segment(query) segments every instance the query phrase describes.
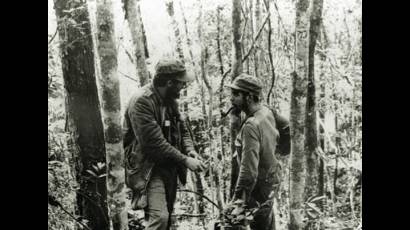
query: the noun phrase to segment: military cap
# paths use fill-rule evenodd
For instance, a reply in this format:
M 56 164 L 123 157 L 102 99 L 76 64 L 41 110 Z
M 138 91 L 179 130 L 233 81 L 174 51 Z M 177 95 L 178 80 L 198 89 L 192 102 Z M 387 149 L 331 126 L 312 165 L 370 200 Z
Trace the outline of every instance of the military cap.
M 194 77 L 187 73 L 187 71 L 184 64 L 179 60 L 172 58 L 166 58 L 168 59 L 163 59 L 159 60 L 155 67 L 155 72 L 156 70 L 155 78 L 159 75 L 168 75 L 176 80 L 182 81 L 185 82 L 192 81 Z
M 237 90 L 244 91 L 255 95 L 259 95 L 260 94 L 262 89 L 262 85 L 259 80 L 256 77 L 243 73 L 236 77 L 232 83 L 227 85 L 227 87 Z

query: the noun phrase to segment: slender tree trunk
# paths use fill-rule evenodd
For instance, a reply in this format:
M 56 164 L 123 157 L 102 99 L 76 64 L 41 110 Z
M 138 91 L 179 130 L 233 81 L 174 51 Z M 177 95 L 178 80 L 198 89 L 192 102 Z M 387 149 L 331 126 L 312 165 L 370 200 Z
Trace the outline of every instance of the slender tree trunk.
M 140 81 L 140 85 L 142 86 L 148 83 L 150 77 L 145 60 L 148 53 L 148 49 L 146 45 L 146 40 L 145 35 L 143 29 L 143 25 L 138 0 L 122 0 L 125 13 L 125 17 L 128 22 L 129 28 L 130 29 L 135 51 L 134 52 L 136 62 L 137 72 L 139 76 Z
M 190 38 L 190 34 L 189 34 L 187 22 L 182 5 L 181 1 L 180 0 L 180 5 L 181 13 L 183 18 L 185 31 L 186 35 L 186 39 L 187 45 L 189 52 L 190 57 L 192 66 L 195 76 L 196 81 L 198 84 L 200 88 L 201 96 L 201 101 L 202 113 L 204 114 L 208 114 L 206 113 L 205 100 L 205 93 L 203 85 L 200 81 L 198 75 L 199 75 L 197 69 L 194 58 L 192 50 L 192 43 Z
M 320 83 L 320 101 L 322 102 L 321 106 L 319 103 L 319 119 L 323 124 L 325 121 L 325 113 L 326 109 L 325 105 L 326 89 L 326 79 L 324 65 L 326 58 L 324 55 L 320 54 Z M 323 196 L 325 193 L 325 174 L 324 163 L 323 159 L 320 159 L 318 185 L 319 196 Z M 319 127 L 319 143 L 320 147 L 323 151 L 324 153 L 328 152 L 326 150 L 325 132 L 324 127 L 320 126 Z M 322 44 L 324 48 L 328 45 L 324 42 L 323 36 L 318 36 L 318 39 L 320 39 L 320 44 Z M 320 208 L 323 212 L 324 202 L 324 200 L 321 204 Z M 321 35 L 324 33 L 320 33 Z
M 86 171 L 94 171 L 93 166 L 106 163 L 103 127 L 99 105 L 98 93 L 96 84 L 93 45 L 89 15 L 85 1 L 54 0 L 54 5 L 56 13 L 59 33 L 64 83 L 66 94 L 66 106 L 67 122 L 66 127 L 71 136 L 68 141 L 69 148 L 73 151 L 74 158 L 76 161 L 76 178 L 79 184 L 80 188 L 77 194 L 77 202 L 80 216 L 89 221 L 88 226 L 94 230 L 109 230 L 108 213 L 106 203 L 106 177 L 93 177 Z
M 315 66 L 314 62 L 315 56 L 315 50 L 317 38 L 320 33 L 321 14 L 322 10 L 323 0 L 313 0 L 312 12 L 310 17 L 309 46 L 308 84 L 306 110 L 306 133 L 305 146 L 307 153 L 307 175 L 306 182 L 305 199 L 319 194 L 318 188 L 319 172 L 319 158 L 316 150 L 319 145 L 318 139 L 317 124 L 316 93 L 315 77 L 314 74 Z
M 265 6 L 268 13 L 268 25 L 269 23 L 268 32 L 268 52 L 270 67 L 272 74 L 271 86 L 267 96 L 267 104 L 270 105 L 270 101 L 272 92 L 274 92 L 275 82 L 276 79 L 275 68 L 273 64 L 272 45 L 272 28 L 270 16 L 270 5 L 269 0 L 264 0 Z
M 248 21 L 250 21 L 250 17 L 248 16 L 248 12 L 247 1 L 244 1 L 242 6 L 242 2 L 241 4 L 241 12 L 243 16 L 245 19 L 244 23 L 241 24 L 243 25 L 242 32 L 240 37 L 241 45 L 241 53 L 245 53 L 248 45 L 248 42 L 251 43 L 249 37 L 249 28 L 248 24 L 252 24 Z M 246 59 L 244 71 L 245 72 L 248 74 L 250 73 L 250 60 L 248 59 Z
M 182 62 L 185 62 L 184 54 L 183 51 L 182 40 L 178 24 L 175 17 L 174 12 L 173 0 L 169 0 L 166 4 L 167 11 L 169 16 L 170 16 L 171 21 L 171 25 L 172 25 L 176 41 L 176 50 L 179 57 Z
M 309 16 L 308 12 L 309 2 L 308 0 L 298 0 L 296 4 L 296 33 L 295 62 L 295 71 L 293 74 L 293 80 L 291 98 L 291 113 L 290 122 L 292 142 L 291 167 L 290 204 L 290 230 L 299 230 L 303 228 L 303 216 L 304 192 L 306 176 L 305 171 L 306 160 L 305 155 L 306 150 L 304 145 L 305 141 L 306 98 L 307 94 L 308 72 L 308 59 L 309 37 Z
M 335 195 L 334 200 L 335 203 L 336 201 L 336 197 L 338 194 L 337 181 L 339 173 L 338 170 L 339 159 L 340 147 L 340 139 L 341 138 L 337 137 L 335 142 L 336 147 L 335 158 L 335 167 L 333 177 L 333 190 Z M 335 115 L 335 131 L 337 132 L 339 131 L 337 115 Z
M 166 6 L 168 14 L 171 20 L 171 24 L 173 28 L 174 34 L 176 41 L 176 51 L 180 60 L 184 63 L 185 63 L 185 57 L 184 57 L 182 41 L 181 35 L 177 21 L 175 17 L 174 10 L 173 0 L 169 0 L 171 1 L 166 2 Z M 183 110 L 187 115 L 188 113 L 188 103 L 185 102 L 182 106 L 183 106 Z M 186 98 L 187 94 L 187 88 L 182 91 L 183 96 Z
M 232 8 L 232 25 L 233 37 L 232 60 L 232 73 L 231 77 L 232 81 L 242 72 L 242 63 L 241 42 L 240 38 L 241 38 L 240 28 L 241 22 L 241 0 L 232 0 L 233 7 Z M 231 155 L 232 153 L 231 163 L 232 167 L 231 172 L 231 187 L 230 191 L 231 191 L 230 195 L 232 198 L 239 171 L 239 166 L 236 157 L 233 157 L 236 150 L 235 147 L 235 141 L 240 125 L 240 119 L 239 115 L 234 115 L 236 114 L 231 113 L 230 119 L 231 147 Z
M 189 173 L 191 176 L 192 181 L 193 183 L 194 191 L 200 193 L 198 194 L 204 195 L 204 189 L 202 181 L 201 175 L 194 173 L 190 171 Z M 188 124 L 188 130 L 190 134 L 190 138 L 191 137 L 194 144 L 194 147 L 197 152 L 199 152 L 199 151 L 196 139 L 194 134 L 191 128 L 191 123 L 189 119 L 190 118 L 187 118 Z M 197 204 L 199 213 L 201 214 L 205 213 L 203 200 L 201 196 L 197 198 L 195 198 L 195 199 L 200 202 L 196 202 Z M 205 227 L 205 220 L 202 216 L 200 219 L 200 220 L 203 224 Z
M 213 163 L 212 165 L 216 165 L 216 158 L 213 145 L 213 138 L 214 140 L 213 133 L 213 98 L 214 96 L 212 87 L 207 76 L 205 68 L 207 60 L 206 50 L 204 46 L 204 42 L 202 36 L 202 2 L 203 1 L 199 0 L 199 7 L 198 30 L 199 42 L 201 46 L 201 68 L 202 78 L 207 88 L 209 96 L 208 122 L 207 123 L 209 142 L 210 151 Z M 215 168 L 211 168 L 211 173 L 213 176 L 213 180 L 215 187 L 216 199 L 220 207 L 223 207 L 223 203 L 220 194 L 219 172 L 216 166 Z
M 195 78 L 196 82 L 197 82 L 201 89 L 201 101 L 202 113 L 206 115 L 205 100 L 205 95 L 204 88 L 200 82 L 198 76 L 197 69 L 195 63 L 194 56 L 192 52 L 192 45 L 190 37 L 188 30 L 188 25 L 181 2 L 179 2 L 180 4 L 181 11 L 183 20 L 184 20 L 185 35 L 190 57 L 191 59 L 192 69 L 194 70 Z M 194 191 L 199 193 L 203 195 L 204 191 L 201 176 L 195 173 L 191 173 L 190 172 L 193 183 Z M 201 214 L 205 213 L 203 201 L 202 197 L 195 196 L 195 200 L 198 201 L 196 205 L 198 209 L 198 212 Z M 201 224 L 202 223 L 205 227 L 205 221 L 204 217 L 200 217 Z M 197 148 L 196 151 L 200 151 Z
M 262 37 L 257 41 L 256 42 L 256 47 L 254 50 L 254 63 L 255 75 L 258 79 L 259 78 L 261 70 L 263 69 L 262 67 L 263 59 L 264 61 L 262 54 L 262 49 L 260 49 L 261 45 L 262 44 L 263 44 Z M 261 13 L 260 0 L 256 0 L 254 7 L 255 9 L 254 14 L 255 12 L 254 20 L 255 18 L 255 24 L 254 28 L 260 28 L 261 24 Z
M 121 113 L 121 108 L 119 86 L 119 81 L 117 73 L 117 51 L 115 41 L 113 0 L 97 0 L 97 48 L 100 59 L 101 78 L 100 80 L 102 104 L 102 113 L 104 129 L 106 153 L 107 171 L 107 201 L 110 219 L 114 230 L 128 230 L 128 221 L 126 207 L 125 178 L 124 159 L 124 150 L 122 144 Z
M 224 100 L 224 81 L 225 79 L 223 78 L 224 74 L 223 61 L 222 57 L 221 44 L 220 34 L 221 32 L 221 18 L 220 11 L 223 9 L 219 6 L 218 5 L 217 12 L 217 36 L 216 40 L 217 44 L 217 53 L 220 73 L 222 77 L 220 85 L 219 102 L 219 108 L 221 116 L 220 123 L 219 122 L 220 130 L 220 141 L 221 149 L 222 161 L 222 165 L 226 165 L 225 140 L 224 142 L 225 133 L 224 128 L 226 125 L 225 119 L 222 118 L 222 115 L 224 112 L 225 105 Z M 226 187 L 226 180 L 223 179 L 223 187 L 222 185 L 223 191 L 222 190 L 223 195 L 223 200 L 225 201 L 227 200 Z
M 247 36 L 246 35 L 249 44 L 253 44 L 255 42 L 254 37 L 254 29 L 255 31 L 254 23 L 253 4 L 253 0 L 245 1 L 246 2 L 248 2 L 248 7 L 246 7 L 247 18 L 248 16 L 249 18 L 249 25 L 248 29 Z M 255 75 L 255 71 L 257 68 L 255 65 L 255 60 L 254 58 L 256 54 L 256 49 L 253 49 L 251 53 L 253 53 L 247 61 L 247 63 L 249 59 L 248 70 L 248 74 Z M 244 46 L 248 51 L 249 49 L 249 48 L 245 46 Z

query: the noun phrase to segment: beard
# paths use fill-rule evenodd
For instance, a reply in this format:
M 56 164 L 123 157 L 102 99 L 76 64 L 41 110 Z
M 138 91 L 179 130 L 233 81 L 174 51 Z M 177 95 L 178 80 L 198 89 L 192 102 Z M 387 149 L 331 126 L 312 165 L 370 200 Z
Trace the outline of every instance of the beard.
M 167 88 L 165 95 L 165 99 L 168 100 L 174 100 L 180 98 L 180 90 L 177 89 L 173 87 L 169 87 L 171 88 Z
M 232 109 L 231 114 L 236 115 L 234 116 L 239 116 L 242 110 L 241 109 L 238 105 L 232 104 Z
M 231 113 L 237 116 L 239 116 L 239 114 L 243 111 L 247 111 L 249 107 L 247 103 L 245 102 L 243 102 L 243 103 L 239 105 L 237 104 L 232 104 L 232 106 L 233 108 Z

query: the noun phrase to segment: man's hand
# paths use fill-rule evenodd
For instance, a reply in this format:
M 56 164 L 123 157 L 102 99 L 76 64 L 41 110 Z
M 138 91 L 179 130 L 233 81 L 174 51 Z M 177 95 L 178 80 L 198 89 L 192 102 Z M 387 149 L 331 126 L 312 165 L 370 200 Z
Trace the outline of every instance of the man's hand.
M 187 168 L 188 168 L 192 171 L 196 172 L 200 172 L 204 170 L 205 167 L 203 163 L 199 160 L 191 157 L 187 157 L 186 161 L 185 159 L 185 164 Z

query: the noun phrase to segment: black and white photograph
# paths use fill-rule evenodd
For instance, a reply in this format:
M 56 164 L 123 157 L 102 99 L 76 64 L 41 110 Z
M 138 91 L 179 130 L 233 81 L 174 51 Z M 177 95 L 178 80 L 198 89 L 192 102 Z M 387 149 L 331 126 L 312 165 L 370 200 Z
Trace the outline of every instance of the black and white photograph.
M 48 0 L 48 230 L 337 230 L 362 230 L 362 0 Z

